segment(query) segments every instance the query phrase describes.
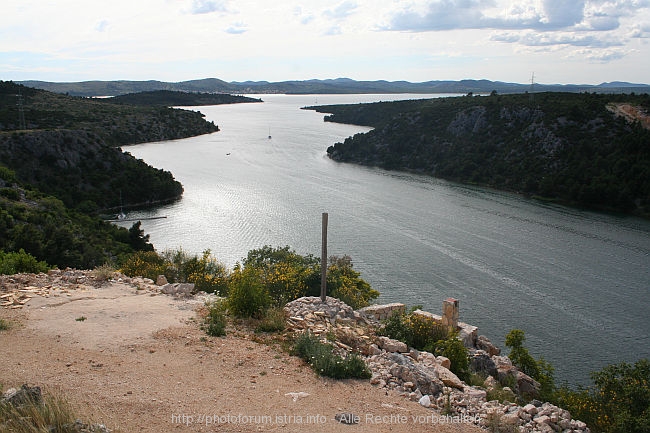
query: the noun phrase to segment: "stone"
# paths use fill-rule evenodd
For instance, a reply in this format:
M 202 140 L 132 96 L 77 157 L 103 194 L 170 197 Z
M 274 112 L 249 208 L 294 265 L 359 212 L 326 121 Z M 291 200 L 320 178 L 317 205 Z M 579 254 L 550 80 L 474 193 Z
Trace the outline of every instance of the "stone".
M 410 358 L 400 353 L 388 353 L 384 355 L 388 358 L 387 359 L 400 366 L 405 368 L 410 374 L 411 378 L 411 382 L 415 383 L 422 394 L 436 395 L 441 391 L 443 384 L 439 379 L 435 371 L 431 369 L 422 366 L 418 367 L 414 363 Z M 405 376 L 403 368 L 402 371 L 402 376 Z
M 378 346 L 387 352 L 396 353 L 408 353 L 408 346 L 404 343 L 400 341 L 388 338 L 389 337 L 382 336 L 378 337 Z
M 195 289 L 195 285 L 192 283 L 175 283 L 171 284 L 168 284 L 161 286 L 160 291 L 164 294 L 168 294 L 178 296 L 189 296 L 193 293 Z
M 459 325 L 459 330 L 458 339 L 460 339 L 467 348 L 474 348 L 476 345 L 477 335 L 478 331 L 478 327 L 471 325 L 465 323 L 459 322 L 458 327 Z
M 443 356 L 437 356 L 435 359 L 436 362 L 441 366 L 448 369 L 451 367 L 451 361 L 447 358 Z
M 497 383 L 496 379 L 494 377 L 490 376 L 488 376 L 485 380 L 483 384 L 487 389 L 491 389 L 495 387 Z
M 478 335 L 476 342 L 476 348 L 484 351 L 491 357 L 496 355 L 500 355 L 501 349 L 497 347 L 493 344 L 491 342 L 487 337 L 483 335 Z
M 420 405 L 424 407 L 429 408 L 431 405 L 431 401 L 429 395 L 424 395 L 420 398 L 419 403 Z
M 15 407 L 19 407 L 28 403 L 40 404 L 42 401 L 42 395 L 41 388 L 37 386 L 31 387 L 26 384 L 23 384 L 20 389 L 11 388 L 4 393 L 1 401 Z
M 538 413 L 538 410 L 536 406 L 532 404 L 529 403 L 522 408 L 525 412 L 531 415 L 534 415 Z
M 524 373 L 519 371 L 516 376 L 517 384 L 517 388 L 520 394 L 530 398 L 539 396 L 539 391 L 541 386 L 539 382 L 536 381 L 532 378 Z
M 439 365 L 434 368 L 437 375 L 444 385 L 462 390 L 465 388 L 465 384 L 452 372 L 448 369 Z
M 165 275 L 158 275 L 156 282 L 156 285 L 159 286 L 163 286 L 169 283 Z
M 494 362 L 491 358 L 485 351 L 479 350 L 472 357 L 470 363 L 470 369 L 475 372 L 482 375 L 495 377 L 498 374 L 496 366 Z

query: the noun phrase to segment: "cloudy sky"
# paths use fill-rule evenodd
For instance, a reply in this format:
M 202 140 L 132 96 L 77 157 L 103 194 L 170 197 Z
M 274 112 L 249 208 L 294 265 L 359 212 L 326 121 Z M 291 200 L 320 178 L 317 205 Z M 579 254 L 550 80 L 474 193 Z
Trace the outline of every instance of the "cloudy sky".
M 533 72 L 537 83 L 596 84 L 607 81 L 650 83 L 650 0 L 328 0 L 3 0 L 0 9 L 0 80 L 80 81 L 85 80 L 149 80 L 176 81 L 212 77 L 230 81 L 262 80 L 273 81 L 347 77 L 359 80 L 404 80 L 416 82 L 435 80 L 486 79 L 522 83 L 530 82 Z

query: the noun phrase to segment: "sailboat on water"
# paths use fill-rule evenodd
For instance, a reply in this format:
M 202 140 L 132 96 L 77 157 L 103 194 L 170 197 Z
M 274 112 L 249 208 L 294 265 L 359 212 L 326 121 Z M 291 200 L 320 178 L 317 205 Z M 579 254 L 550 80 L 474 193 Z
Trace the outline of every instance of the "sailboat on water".
M 270 128 L 269 126 L 269 130 L 268 139 L 271 139 L 272 138 Z

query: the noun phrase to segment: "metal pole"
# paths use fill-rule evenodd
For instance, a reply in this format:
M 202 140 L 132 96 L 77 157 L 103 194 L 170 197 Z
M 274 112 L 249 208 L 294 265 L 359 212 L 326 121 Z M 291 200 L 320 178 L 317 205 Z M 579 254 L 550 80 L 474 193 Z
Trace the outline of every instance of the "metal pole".
M 322 213 L 322 240 L 321 263 L 321 300 L 324 304 L 326 302 L 327 288 L 327 284 L 326 280 L 327 274 L 327 235 L 328 217 L 328 213 Z

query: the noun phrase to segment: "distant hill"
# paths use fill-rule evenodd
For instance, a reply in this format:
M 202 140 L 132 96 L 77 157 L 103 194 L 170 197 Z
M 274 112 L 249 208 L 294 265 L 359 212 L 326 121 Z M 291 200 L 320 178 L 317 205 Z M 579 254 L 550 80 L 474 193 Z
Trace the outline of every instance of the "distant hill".
M 155 90 L 135 93 L 131 93 L 114 97 L 99 99 L 101 101 L 113 104 L 145 105 L 148 106 L 174 106 L 178 107 L 185 106 L 196 106 L 259 102 L 264 102 L 260 99 L 236 95 L 207 93 L 188 92 L 165 90 Z
M 177 82 L 145 81 L 91 81 L 68 83 L 58 83 L 38 81 L 23 81 L 21 84 L 54 92 L 78 96 L 115 96 L 131 93 L 164 90 L 188 92 L 243 94 L 269 94 L 276 93 L 299 94 L 404 93 L 479 93 L 488 94 L 496 90 L 499 94 L 549 91 L 560 92 L 634 93 L 650 93 L 650 85 L 620 82 L 604 83 L 599 85 L 551 84 L 523 84 L 484 80 L 439 80 L 416 83 L 404 81 L 358 81 L 346 78 L 333 79 L 273 82 L 263 81 L 228 82 L 214 78 Z
M 387 169 L 412 171 L 461 182 L 484 185 L 589 208 L 627 212 L 650 216 L 650 131 L 646 120 L 650 109 L 650 95 L 640 95 L 578 93 L 541 93 L 533 95 L 520 94 L 446 98 L 348 105 L 308 107 L 324 113 L 331 113 L 325 120 L 375 127 L 371 132 L 356 135 L 327 149 L 328 155 L 334 160 L 382 167 Z

